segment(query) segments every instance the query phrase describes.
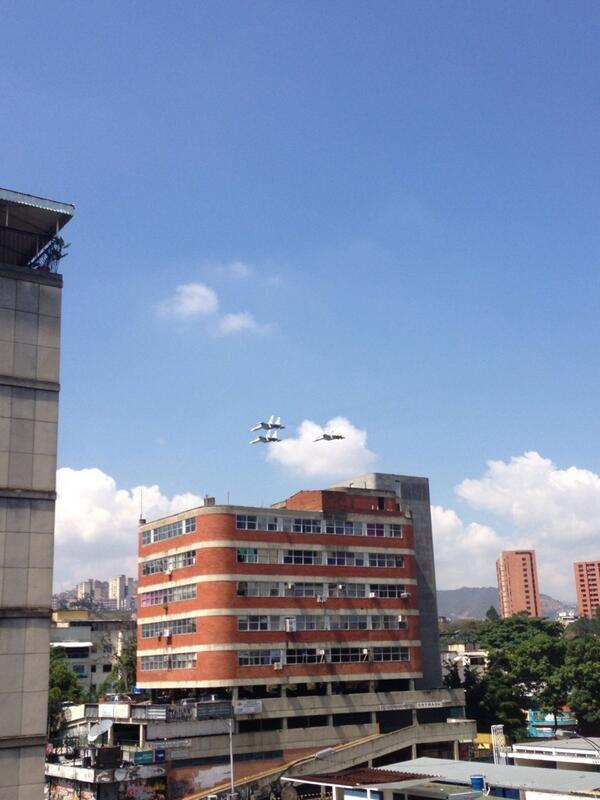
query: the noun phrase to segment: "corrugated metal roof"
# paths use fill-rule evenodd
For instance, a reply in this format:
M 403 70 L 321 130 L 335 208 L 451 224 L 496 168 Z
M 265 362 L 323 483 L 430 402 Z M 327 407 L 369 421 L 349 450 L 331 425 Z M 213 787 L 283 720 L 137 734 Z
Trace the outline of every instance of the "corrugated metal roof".
M 571 791 L 600 790 L 600 774 L 587 771 L 551 769 L 547 768 L 506 765 L 497 765 L 484 763 L 422 757 L 416 759 L 389 765 L 390 770 L 399 770 L 413 775 L 427 773 L 434 776 L 438 780 L 455 782 L 470 786 L 470 775 L 479 774 L 483 775 L 489 785 L 506 788 L 523 789 L 534 789 L 542 791 Z M 394 788 L 393 785 L 387 784 L 385 788 Z M 386 767 L 379 768 L 385 771 Z M 370 788 L 376 788 L 375 784 Z
M 417 775 L 400 771 L 385 770 L 376 768 L 354 768 L 333 773 L 303 775 L 297 778 L 290 778 L 293 780 L 348 787 L 360 787 L 384 784 L 409 780 L 411 781 L 420 778 L 424 780 L 430 780 L 432 775 Z
M 4 201 L 9 203 L 28 206 L 45 210 L 53 211 L 57 213 L 73 216 L 76 207 L 72 204 L 53 200 L 11 190 L 0 187 L 0 202 Z

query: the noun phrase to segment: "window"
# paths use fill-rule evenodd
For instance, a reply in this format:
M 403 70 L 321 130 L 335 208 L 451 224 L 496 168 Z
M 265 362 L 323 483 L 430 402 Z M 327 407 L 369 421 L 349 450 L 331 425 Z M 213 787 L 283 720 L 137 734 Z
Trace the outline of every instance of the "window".
M 72 668 L 75 674 L 79 677 L 86 677 L 87 675 L 87 669 L 86 665 L 80 664 L 73 664 Z
M 142 575 L 149 575 L 164 572 L 170 569 L 175 569 L 183 567 L 191 566 L 195 564 L 196 556 L 196 551 L 192 550 L 177 554 L 147 561 L 142 564 Z
M 146 656 L 141 656 L 141 669 L 144 671 L 157 670 L 169 670 L 188 669 L 196 667 L 197 653 L 178 653 L 167 655 L 162 654 Z
M 185 619 L 177 619 L 171 620 L 167 619 L 160 622 L 149 623 L 141 625 L 141 639 L 153 638 L 165 635 L 165 630 L 169 630 L 172 635 L 180 635 L 184 634 L 195 633 L 197 629 L 197 623 L 195 618 L 187 618 Z
M 170 655 L 169 669 L 175 670 L 180 669 L 189 669 L 195 667 L 196 663 L 196 653 L 178 653 Z
M 389 536 L 395 538 L 402 538 L 402 528 L 400 524 L 393 523 L 389 525 Z
M 140 596 L 140 603 L 141 607 L 146 607 L 156 605 L 163 605 L 171 602 L 175 602 L 196 598 L 196 584 L 189 584 L 143 593 Z
M 105 673 L 110 673 L 112 669 L 112 665 L 110 664 L 103 664 L 102 667 L 102 672 Z
M 402 567 L 404 566 L 404 561 L 403 556 L 393 555 L 395 554 L 379 553 L 368 553 L 369 567 L 393 568 Z
M 238 617 L 238 630 L 243 631 L 275 631 L 280 629 L 280 618 L 277 616 L 250 615 L 248 616 L 242 616 Z
M 244 530 L 257 530 L 257 519 L 255 515 L 247 515 L 238 514 L 236 517 L 236 528 Z
M 274 516 L 257 516 L 257 529 L 267 531 L 278 531 L 278 518 Z
M 142 544 L 148 544 L 176 537 L 185 533 L 196 531 L 196 520 L 194 516 L 186 519 L 164 525 L 142 533 Z
M 299 615 L 295 617 L 296 623 L 296 630 L 315 630 L 322 629 L 323 619 L 324 618 L 313 615 Z
M 321 555 L 319 552 L 310 550 L 290 550 L 284 551 L 283 558 L 283 564 L 306 565 L 321 564 Z
M 292 665 L 296 664 L 317 663 L 325 660 L 325 651 L 319 653 L 318 649 L 310 648 L 298 648 L 296 649 L 288 649 L 285 654 L 286 658 L 286 663 Z
M 325 532 L 329 534 L 344 535 L 361 535 L 361 524 L 356 522 L 356 529 L 354 522 L 340 517 L 332 517 L 325 520 Z
M 366 593 L 366 588 L 365 584 L 353 583 L 330 583 L 328 586 L 328 595 L 331 597 L 345 598 L 358 597 L 365 597 Z
M 408 625 L 406 618 L 399 619 L 399 615 L 373 615 L 371 618 L 371 627 L 373 630 L 394 629 L 406 629 Z
M 330 661 L 333 663 L 346 663 L 363 661 L 368 659 L 368 652 L 363 654 L 363 648 L 353 647 L 335 647 L 330 649 Z
M 401 584 L 370 584 L 369 589 L 369 593 L 379 598 L 399 598 L 405 591 L 405 586 Z
M 289 583 L 285 585 L 285 597 L 315 597 L 318 595 L 322 594 L 323 589 L 322 584 L 314 583 Z
M 334 551 L 327 554 L 327 564 L 337 566 L 364 566 L 365 555 L 362 553 L 355 553 L 351 551 Z
M 366 525 L 366 535 L 373 537 L 383 537 L 385 534 L 385 527 L 384 523 L 378 523 L 368 522 Z
M 277 663 L 281 663 L 281 650 L 250 650 L 248 651 L 239 651 L 238 656 L 238 662 L 240 666 L 268 666 Z
M 368 630 L 368 617 L 365 615 L 334 615 L 329 618 L 329 625 L 331 630 Z
M 237 592 L 238 596 L 276 597 L 280 596 L 280 588 L 278 582 L 265 582 L 250 581 L 246 582 L 238 582 L 237 587 Z
M 255 548 L 237 548 L 237 559 L 238 563 L 250 563 L 273 564 L 278 564 L 278 551 L 274 550 Z
M 379 662 L 390 661 L 409 661 L 409 649 L 405 647 L 390 647 L 373 647 L 373 661 Z
M 312 533 L 321 533 L 321 519 L 303 518 L 294 518 L 292 528 L 293 532 Z

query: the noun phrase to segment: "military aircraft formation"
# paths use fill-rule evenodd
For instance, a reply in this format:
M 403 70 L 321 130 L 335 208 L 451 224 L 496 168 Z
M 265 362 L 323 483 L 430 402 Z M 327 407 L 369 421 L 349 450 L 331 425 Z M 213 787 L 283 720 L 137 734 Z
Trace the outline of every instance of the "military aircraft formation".
M 268 421 L 260 421 L 250 429 L 251 432 L 264 431 L 267 433 L 260 433 L 248 444 L 272 444 L 282 441 L 278 435 L 278 431 L 285 429 L 280 417 L 275 418 L 273 414 Z M 325 441 L 331 441 L 345 439 L 344 435 L 333 433 L 324 433 L 321 436 L 314 440 L 314 442 Z

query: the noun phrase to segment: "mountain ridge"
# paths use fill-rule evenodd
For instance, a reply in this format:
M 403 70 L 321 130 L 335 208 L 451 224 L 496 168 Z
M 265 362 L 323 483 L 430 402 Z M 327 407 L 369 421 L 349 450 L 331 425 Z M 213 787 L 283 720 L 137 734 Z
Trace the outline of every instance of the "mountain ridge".
M 496 587 L 462 587 L 455 589 L 437 590 L 438 610 L 438 615 L 453 618 L 461 618 L 484 619 L 487 611 L 492 606 L 499 608 L 498 592 Z M 553 617 L 560 610 L 571 610 L 575 608 L 574 604 L 562 601 L 545 594 L 540 595 L 541 608 L 543 616 Z

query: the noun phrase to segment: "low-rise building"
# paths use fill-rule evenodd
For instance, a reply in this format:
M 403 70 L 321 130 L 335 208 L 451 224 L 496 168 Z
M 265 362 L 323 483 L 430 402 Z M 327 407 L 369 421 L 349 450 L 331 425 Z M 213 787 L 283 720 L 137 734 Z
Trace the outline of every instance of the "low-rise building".
M 125 644 L 135 640 L 136 625 L 135 620 L 124 618 L 100 618 L 92 614 L 86 609 L 70 609 L 53 611 L 50 641 L 53 648 L 60 647 L 64 649 L 81 686 L 97 692 L 108 679 L 116 659 L 122 654 Z
M 514 765 L 525 765 L 549 768 L 555 770 L 576 770 L 598 772 L 600 768 L 600 738 L 594 737 L 586 738 L 577 736 L 571 739 L 548 739 L 544 741 L 536 742 L 531 741 L 513 744 L 512 749 L 507 755 Z
M 482 675 L 487 669 L 489 658 L 488 651 L 478 647 L 476 643 L 456 643 L 448 645 L 447 649 L 441 652 L 442 670 L 446 672 L 454 667 L 457 668 L 461 682 L 464 682 L 465 670 L 468 668 Z
M 561 800 L 574 797 L 596 797 L 600 787 L 600 775 L 582 771 L 560 772 L 536 768 L 422 757 L 414 760 L 394 763 L 380 769 L 361 769 L 330 773 L 324 769 L 312 774 L 305 771 L 302 776 L 284 775 L 282 781 L 295 788 L 289 799 L 301 796 L 320 796 L 337 800 L 350 800 L 356 798 L 383 800 L 413 800 L 417 798 L 475 800 L 486 797 L 514 798 L 518 800 Z M 312 789 L 311 793 L 302 792 L 303 787 Z

